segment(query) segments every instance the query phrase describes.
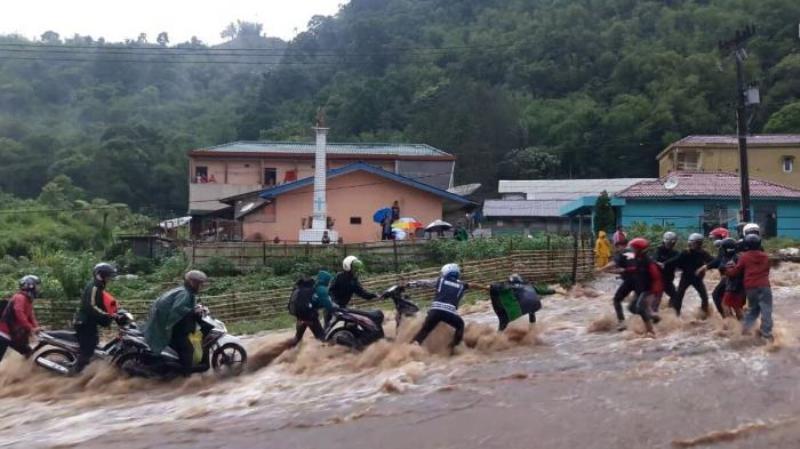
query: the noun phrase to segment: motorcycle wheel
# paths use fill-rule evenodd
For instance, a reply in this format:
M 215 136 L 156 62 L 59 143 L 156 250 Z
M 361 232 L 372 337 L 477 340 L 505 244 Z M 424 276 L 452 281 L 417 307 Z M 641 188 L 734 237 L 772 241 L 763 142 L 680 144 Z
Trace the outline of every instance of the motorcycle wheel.
M 360 350 L 360 345 L 354 334 L 350 331 L 346 329 L 339 329 L 332 334 L 330 340 L 334 344 L 343 346 L 355 350 Z
M 247 360 L 247 354 L 244 348 L 237 344 L 232 343 L 228 343 L 214 350 L 212 357 L 212 367 L 217 374 L 228 376 L 238 376 L 244 372 Z
M 114 366 L 123 373 L 128 376 L 133 377 L 139 376 L 140 377 L 148 377 L 140 367 L 139 356 L 137 352 L 128 352 L 117 357 L 114 361 Z
M 74 354 L 63 349 L 49 349 L 42 352 L 35 358 L 35 362 L 37 365 L 54 373 L 67 376 L 72 373 L 72 368 L 77 360 Z

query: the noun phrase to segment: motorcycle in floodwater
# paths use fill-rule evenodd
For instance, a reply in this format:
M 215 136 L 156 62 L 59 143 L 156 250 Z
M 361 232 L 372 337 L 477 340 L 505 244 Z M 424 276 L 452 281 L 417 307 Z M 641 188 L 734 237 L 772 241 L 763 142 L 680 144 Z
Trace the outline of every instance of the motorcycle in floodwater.
M 202 347 L 203 355 L 201 363 L 194 368 L 193 372 L 203 372 L 213 369 L 218 375 L 239 375 L 244 371 L 247 360 L 247 354 L 239 338 L 229 334 L 223 322 L 212 317 L 206 307 L 200 307 L 197 320 L 202 336 Z M 178 376 L 182 372 L 178 354 L 170 347 L 165 348 L 160 354 L 154 354 L 147 344 L 142 333 L 137 329 L 127 329 L 122 331 L 120 347 L 113 357 L 113 363 L 123 372 L 131 376 L 154 378 L 169 378 Z
M 79 354 L 79 343 L 75 331 L 67 330 L 59 331 L 41 331 L 38 335 L 38 342 L 33 351 L 35 363 L 39 366 L 59 375 L 68 376 L 74 374 L 74 367 Z M 126 329 L 133 330 L 137 329 L 133 316 L 127 312 L 122 310 L 113 317 L 120 330 L 120 334 L 103 345 L 98 346 L 95 350 L 94 357 L 98 359 L 110 361 L 120 350 L 122 333 Z M 46 349 L 39 352 L 42 348 Z
M 332 319 L 325 331 L 325 341 L 331 343 L 347 347 L 352 349 L 359 350 L 385 337 L 383 328 L 384 314 L 382 310 L 364 311 L 344 308 L 334 309 Z M 413 317 L 419 311 L 419 307 L 409 299 L 405 292 L 405 287 L 398 285 L 394 285 L 386 290 L 379 298 L 384 299 L 392 299 L 396 314 L 396 325 L 398 329 L 402 320 Z

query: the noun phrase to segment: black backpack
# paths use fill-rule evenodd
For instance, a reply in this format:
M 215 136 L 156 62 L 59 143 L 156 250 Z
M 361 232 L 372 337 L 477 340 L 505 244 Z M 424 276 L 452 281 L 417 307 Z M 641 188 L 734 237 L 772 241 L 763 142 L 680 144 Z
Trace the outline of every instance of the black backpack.
M 12 305 L 12 299 L 0 299 L 0 322 L 5 322 L 9 325 L 13 324 L 14 315 L 11 310 L 13 306 Z
M 521 311 L 524 314 L 533 313 L 541 309 L 541 302 L 534 286 L 527 284 L 525 284 L 520 286 L 513 288 L 513 292 L 519 303 Z
M 296 317 L 304 311 L 311 309 L 314 292 L 314 283 L 313 279 L 305 278 L 297 281 L 289 299 L 288 308 L 290 314 Z

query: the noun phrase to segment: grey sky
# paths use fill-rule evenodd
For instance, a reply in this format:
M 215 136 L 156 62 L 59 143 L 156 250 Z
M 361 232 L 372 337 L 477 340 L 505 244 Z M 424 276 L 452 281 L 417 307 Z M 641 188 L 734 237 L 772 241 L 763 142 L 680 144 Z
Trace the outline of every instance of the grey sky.
M 134 38 L 144 31 L 152 41 L 160 31 L 167 31 L 172 43 L 184 42 L 194 35 L 207 43 L 218 43 L 222 41 L 220 34 L 227 24 L 238 19 L 263 23 L 267 35 L 290 39 L 298 32 L 306 29 L 309 19 L 316 14 L 329 15 L 335 14 L 340 4 L 347 3 L 347 0 L 138 0 L 134 1 L 102 0 L 3 0 L 2 14 L 0 14 L 0 34 L 18 33 L 30 38 L 39 37 L 44 31 L 51 30 L 60 33 L 62 37 L 75 34 L 90 35 L 95 38 L 102 37 L 109 41 L 118 41 L 128 38 Z

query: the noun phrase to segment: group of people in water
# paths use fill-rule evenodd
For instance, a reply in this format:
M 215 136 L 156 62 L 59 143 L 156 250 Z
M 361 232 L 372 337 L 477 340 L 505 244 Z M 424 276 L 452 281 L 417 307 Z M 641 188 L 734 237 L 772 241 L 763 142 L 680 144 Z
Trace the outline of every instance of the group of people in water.
M 769 257 L 763 249 L 760 228 L 755 222 L 742 226 L 741 239 L 736 240 L 732 238 L 728 229 L 720 227 L 712 230 L 709 236 L 717 250 L 717 256 L 713 256 L 703 248 L 705 237 L 699 233 L 689 234 L 686 250 L 676 251 L 678 237 L 676 233 L 669 231 L 663 234 L 662 242 L 651 255 L 647 252 L 651 243 L 646 239 L 618 240 L 615 244 L 616 252 L 608 263 L 598 267 L 598 272 L 618 272 L 622 281 L 612 299 L 620 331 L 626 329 L 623 301 L 633 292 L 634 298 L 629 307 L 630 312 L 640 316 L 644 322 L 648 335 L 655 336 L 654 325 L 660 321 L 659 313 L 662 295 L 666 294 L 671 308 L 680 317 L 686 292 L 691 286 L 701 299 L 701 314 L 705 319 L 710 315 L 709 297 L 704 281 L 704 275 L 709 270 L 719 270 L 721 277 L 711 294 L 715 308 L 722 317 L 732 317 L 743 321 L 743 334 L 750 334 L 759 317 L 762 323 L 756 335 L 768 341 L 773 340 L 772 327 L 772 293 L 769 280 L 770 266 Z M 680 277 L 677 287 L 673 284 L 678 270 Z M 745 315 L 744 307 L 747 303 L 749 309 Z
M 741 240 L 733 240 L 726 228 L 713 229 L 709 236 L 718 250 L 716 258 L 703 249 L 704 236 L 696 233 L 689 235 L 687 249 L 676 251 L 678 236 L 673 232 L 664 233 L 661 244 L 650 254 L 650 242 L 644 238 L 615 238 L 615 253 L 609 262 L 599 267 L 598 272 L 618 272 L 622 280 L 613 297 L 613 303 L 620 330 L 626 329 L 623 301 L 631 294 L 635 295 L 629 307 L 630 312 L 641 317 L 650 336 L 655 336 L 655 325 L 659 323 L 661 298 L 665 293 L 677 316 L 681 314 L 684 296 L 691 286 L 701 299 L 701 312 L 704 318 L 710 314 L 708 295 L 703 279 L 708 270 L 718 269 L 722 277 L 710 295 L 717 310 L 722 316 L 743 320 L 743 333 L 749 334 L 760 317 L 762 323 L 757 335 L 766 340 L 772 340 L 772 294 L 769 281 L 770 261 L 762 246 L 759 226 L 751 223 L 743 226 Z M 514 273 L 505 281 L 486 285 L 464 282 L 459 265 L 450 262 L 441 268 L 439 278 L 413 281 L 404 285 L 409 288 L 425 288 L 433 290 L 433 300 L 421 328 L 412 340 L 421 345 L 439 323 L 445 323 L 455 330 L 450 346 L 454 348 L 462 341 L 464 322 L 457 309 L 469 289 L 487 290 L 501 331 L 512 321 L 526 314 L 531 324 L 536 321 L 536 313 L 541 307 L 540 295 L 551 293 L 526 282 Z M 365 265 L 356 256 L 347 256 L 342 263 L 342 271 L 334 275 L 322 270 L 313 278 L 302 279 L 297 282 L 289 302 L 289 311 L 297 320 L 293 344 L 299 344 L 308 328 L 318 340 L 324 340 L 327 326 L 336 308 L 346 308 L 355 295 L 367 300 L 377 299 L 378 295 L 365 289 L 358 278 Z M 202 271 L 192 270 L 184 275 L 184 284 L 167 292 L 153 303 L 143 334 L 151 350 L 159 352 L 169 345 L 177 352 L 186 377 L 192 373 L 194 348 L 189 336 L 195 332 L 198 312 L 197 295 L 209 278 Z M 106 290 L 107 285 L 118 273 L 112 264 L 100 263 L 94 267 L 91 280 L 87 283 L 73 321 L 80 350 L 73 370 L 78 374 L 90 363 L 99 342 L 99 328 L 111 326 L 117 312 L 116 300 Z M 9 347 L 27 357 L 31 355 L 30 339 L 39 329 L 32 302 L 39 294 L 41 281 L 36 275 L 25 275 L 19 282 L 18 292 L 0 304 L 0 362 Z M 673 284 L 678 270 L 681 274 L 677 287 Z M 323 311 L 324 327 L 319 318 L 319 310 Z

